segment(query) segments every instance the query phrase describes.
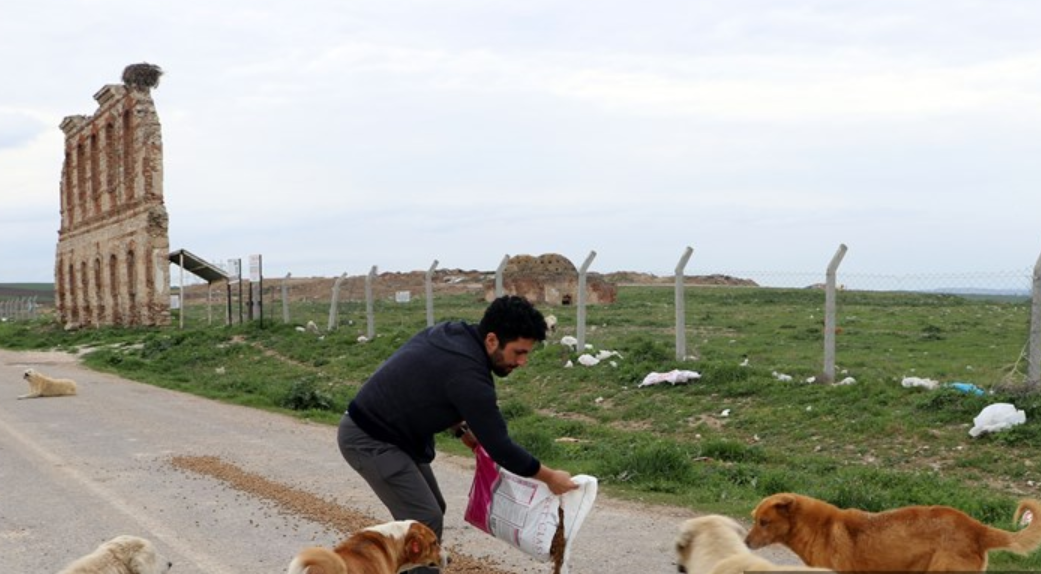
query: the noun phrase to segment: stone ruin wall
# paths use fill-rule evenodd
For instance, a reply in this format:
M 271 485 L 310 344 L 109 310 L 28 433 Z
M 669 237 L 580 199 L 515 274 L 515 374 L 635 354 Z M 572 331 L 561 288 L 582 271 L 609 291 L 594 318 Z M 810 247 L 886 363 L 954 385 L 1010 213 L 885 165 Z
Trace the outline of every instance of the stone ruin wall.
M 170 321 L 168 218 L 163 199 L 162 143 L 159 119 L 148 86 L 106 85 L 94 97 L 100 106 L 93 116 L 69 116 L 59 125 L 65 135 L 65 154 L 60 185 L 61 223 L 55 263 L 56 306 L 58 319 L 68 328 L 108 325 L 141 326 L 168 325 Z
M 522 255 L 511 257 L 503 270 L 503 290 L 505 294 L 521 296 L 536 304 L 545 304 L 557 306 L 570 305 L 578 305 L 578 270 L 567 258 L 557 254 L 544 254 L 537 257 Z M 614 303 L 617 296 L 617 287 L 596 273 L 587 273 L 585 300 L 587 304 L 593 305 Z M 485 283 L 485 300 L 491 302 L 495 297 L 495 284 L 493 280 Z

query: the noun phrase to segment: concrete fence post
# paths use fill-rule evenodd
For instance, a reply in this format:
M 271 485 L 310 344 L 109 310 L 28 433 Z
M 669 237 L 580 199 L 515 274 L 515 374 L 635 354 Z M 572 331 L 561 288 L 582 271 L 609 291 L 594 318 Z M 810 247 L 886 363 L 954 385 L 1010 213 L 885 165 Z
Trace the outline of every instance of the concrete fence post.
M 836 276 L 837 270 L 847 250 L 846 244 L 840 244 L 827 269 L 826 276 L 825 299 L 824 344 L 823 382 L 828 383 L 835 382 L 835 363 L 836 329 L 837 325 L 836 316 Z
M 332 294 L 327 327 L 327 331 L 332 331 L 337 328 L 338 320 L 339 296 L 340 286 L 347 276 L 347 272 L 345 272 L 335 280 L 332 289 Z
M 291 277 L 291 272 L 286 274 L 281 286 L 282 309 L 283 321 L 286 324 L 290 323 L 290 314 L 288 292 L 288 284 Z
M 184 253 L 182 249 L 179 255 L 179 287 L 178 291 L 179 305 L 178 314 L 179 328 L 184 329 L 184 320 L 187 308 L 184 285 Z
M 367 320 L 367 337 L 370 341 L 374 339 L 375 335 L 375 315 L 374 308 L 373 285 L 377 272 L 377 266 L 373 265 L 369 273 L 366 277 L 365 284 L 366 310 Z
M 675 346 L 676 360 L 681 361 L 685 360 L 687 355 L 686 348 L 686 326 L 685 303 L 685 268 L 693 252 L 692 248 L 688 245 L 675 268 Z
M 1036 388 L 1041 387 L 1041 256 L 1039 256 L 1033 271 L 1030 334 L 1028 354 L 1028 388 Z
M 426 316 L 427 326 L 429 327 L 434 325 L 433 295 L 433 275 L 437 267 L 439 262 L 435 259 L 425 275 L 426 310 Z
M 508 263 L 510 257 L 507 253 L 501 261 L 496 271 L 495 282 L 495 298 L 503 297 L 504 292 L 504 281 L 503 276 L 505 267 Z
M 585 352 L 586 318 L 586 276 L 588 269 L 596 255 L 596 251 L 591 251 L 582 265 L 579 270 L 578 282 L 577 303 L 577 350 L 580 354 Z

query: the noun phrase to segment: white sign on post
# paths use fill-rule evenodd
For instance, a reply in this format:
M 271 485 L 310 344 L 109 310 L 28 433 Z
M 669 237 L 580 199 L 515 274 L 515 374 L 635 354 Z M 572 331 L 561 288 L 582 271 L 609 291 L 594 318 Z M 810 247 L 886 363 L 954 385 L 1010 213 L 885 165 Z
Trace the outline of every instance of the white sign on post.
M 397 303 L 410 303 L 410 291 L 397 291 L 395 295 L 395 299 Z
M 227 259 L 227 272 L 230 278 L 231 283 L 236 283 L 241 276 L 240 263 L 241 265 L 241 259 Z
M 250 255 L 249 262 L 250 270 L 249 268 L 250 281 L 257 282 L 261 280 L 261 255 L 257 254 L 258 255 Z

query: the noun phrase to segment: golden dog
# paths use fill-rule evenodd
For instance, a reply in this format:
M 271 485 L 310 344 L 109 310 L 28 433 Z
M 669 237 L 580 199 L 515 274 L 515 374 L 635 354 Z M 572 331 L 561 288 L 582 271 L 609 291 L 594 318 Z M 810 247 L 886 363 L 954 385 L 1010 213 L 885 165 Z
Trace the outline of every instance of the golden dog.
M 449 558 L 441 549 L 437 536 L 429 527 L 414 520 L 405 520 L 387 523 L 363 529 L 353 534 L 333 549 L 318 547 L 305 548 L 290 563 L 287 574 L 379 574 L 395 574 L 418 567 L 444 568 Z
M 57 574 L 162 574 L 170 570 L 172 563 L 163 559 L 149 540 L 129 535 L 120 535 L 102 544 L 93 552 L 76 560 L 62 570 Z
M 956 509 L 943 506 L 911 506 L 878 513 L 872 513 L 856 509 L 840 509 L 828 503 L 810 497 L 789 493 L 766 496 L 752 512 L 754 523 L 746 538 L 747 545 L 754 549 L 773 543 L 785 544 L 807 564 L 843 571 L 921 571 L 980 572 L 986 570 L 989 550 L 1000 549 L 1027 555 L 1041 544 L 1041 520 L 1033 520 L 1028 527 L 1017 532 L 1010 532 L 985 525 Z M 1041 516 L 1041 502 L 1027 499 L 1020 502 L 1014 517 L 1017 522 L 1026 509 L 1036 517 Z
M 677 568 L 679 572 L 693 574 L 741 574 L 754 571 L 779 572 L 790 572 L 807 571 L 830 572 L 824 569 L 801 566 L 778 565 L 751 552 L 744 542 L 746 531 L 744 527 L 732 518 L 719 515 L 709 515 L 701 517 L 689 519 L 682 523 L 676 542 Z
M 30 368 L 24 372 L 23 378 L 29 383 L 29 393 L 18 397 L 18 399 L 59 396 L 75 395 L 77 391 L 77 386 L 75 382 L 69 379 L 57 379 L 49 377 Z

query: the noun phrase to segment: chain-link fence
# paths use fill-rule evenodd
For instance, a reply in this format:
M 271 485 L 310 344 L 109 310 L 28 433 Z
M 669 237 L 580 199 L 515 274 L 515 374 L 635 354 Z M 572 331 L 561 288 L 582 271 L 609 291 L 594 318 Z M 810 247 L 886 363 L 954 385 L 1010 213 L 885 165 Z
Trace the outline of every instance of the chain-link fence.
M 0 299 L 0 321 L 25 321 L 34 320 L 37 318 L 40 306 L 37 301 L 37 296 L 26 296 Z

